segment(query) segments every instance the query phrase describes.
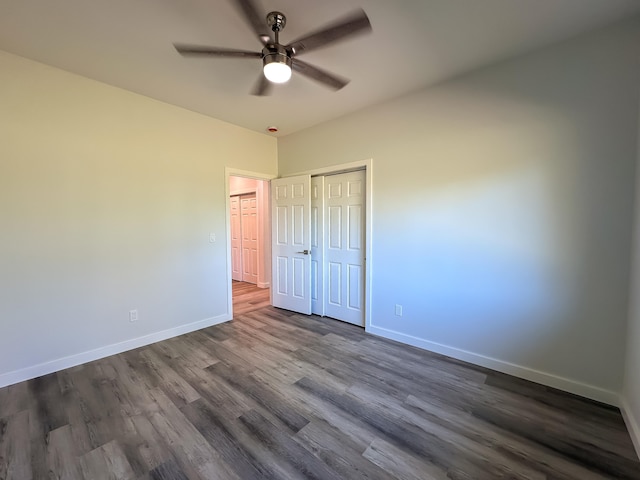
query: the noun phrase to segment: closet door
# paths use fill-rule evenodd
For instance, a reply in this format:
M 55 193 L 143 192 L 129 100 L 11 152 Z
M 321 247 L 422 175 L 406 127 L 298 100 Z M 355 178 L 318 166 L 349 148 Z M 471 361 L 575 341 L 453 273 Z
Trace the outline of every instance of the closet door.
M 230 213 L 231 235 L 232 272 L 232 280 L 243 281 L 242 268 L 242 247 L 241 226 L 240 203 L 240 196 L 230 196 Z
M 311 314 L 311 259 L 310 255 L 311 205 L 310 190 L 311 182 L 309 175 L 297 176 L 271 180 L 272 219 L 272 304 L 277 307 L 305 314 Z
M 365 171 L 357 171 L 336 175 L 326 176 L 324 188 L 325 194 L 325 214 L 324 225 L 325 257 L 324 257 L 326 281 L 325 300 L 325 315 L 364 327 L 364 304 L 365 200 Z
M 324 208 L 324 176 L 311 177 L 311 289 L 312 313 L 317 315 L 324 316 Z
M 240 200 L 242 240 L 242 281 L 250 283 L 257 284 L 258 278 L 258 251 L 257 228 L 257 213 L 256 194 L 241 195 Z

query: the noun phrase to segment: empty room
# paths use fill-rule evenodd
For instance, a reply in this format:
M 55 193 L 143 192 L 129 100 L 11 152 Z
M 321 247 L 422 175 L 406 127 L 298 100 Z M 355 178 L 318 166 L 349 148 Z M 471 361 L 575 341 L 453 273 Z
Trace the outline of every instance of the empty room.
M 631 0 L 151 0 L 98 2 L 74 0 L 6 0 L 0 3 L 0 479 L 427 479 L 640 479 L 640 1 Z

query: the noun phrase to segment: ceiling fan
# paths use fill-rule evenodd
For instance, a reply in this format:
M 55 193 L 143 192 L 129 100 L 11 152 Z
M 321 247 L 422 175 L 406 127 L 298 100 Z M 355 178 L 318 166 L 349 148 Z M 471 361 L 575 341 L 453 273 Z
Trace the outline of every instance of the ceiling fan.
M 323 28 L 298 39 L 286 45 L 280 44 L 279 35 L 286 25 L 286 17 L 282 12 L 273 11 L 266 15 L 266 24 L 261 20 L 260 15 L 252 0 L 234 0 L 247 21 L 263 46 L 260 52 L 233 49 L 180 44 L 173 44 L 177 51 L 184 56 L 252 58 L 261 58 L 263 65 L 263 72 L 251 93 L 260 96 L 268 94 L 272 83 L 286 83 L 290 78 L 293 70 L 334 90 L 339 90 L 350 81 L 297 59 L 299 55 L 323 47 L 356 34 L 368 32 L 372 28 L 365 12 L 359 9 Z M 268 32 L 267 26 L 273 33 L 273 38 Z

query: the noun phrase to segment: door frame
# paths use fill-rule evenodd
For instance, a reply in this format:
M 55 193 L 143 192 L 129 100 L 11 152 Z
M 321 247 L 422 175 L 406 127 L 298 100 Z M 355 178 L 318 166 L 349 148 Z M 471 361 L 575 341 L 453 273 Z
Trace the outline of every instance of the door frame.
M 233 176 L 249 178 L 268 182 L 278 176 L 261 172 L 256 172 L 248 171 L 227 167 L 225 167 L 225 224 L 227 248 L 226 249 L 227 283 L 227 311 L 230 319 L 233 319 L 232 273 L 231 236 L 230 201 L 230 181 L 229 177 Z M 271 220 L 270 205 L 267 210 L 269 219 L 263 219 L 270 224 Z
M 371 328 L 371 296 L 372 274 L 372 234 L 373 208 L 372 167 L 373 161 L 370 157 L 369 159 L 333 165 L 316 169 L 289 173 L 285 176 L 291 176 L 308 174 L 314 176 L 336 174 L 364 168 L 365 172 L 365 258 L 364 264 L 365 272 L 365 295 L 364 306 L 365 332 Z

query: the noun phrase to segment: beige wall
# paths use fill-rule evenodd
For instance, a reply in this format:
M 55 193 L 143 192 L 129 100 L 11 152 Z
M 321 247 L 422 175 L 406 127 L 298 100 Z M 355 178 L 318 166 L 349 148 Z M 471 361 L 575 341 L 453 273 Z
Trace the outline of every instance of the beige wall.
M 627 337 L 627 352 L 623 394 L 623 412 L 638 454 L 640 457 L 640 216 L 640 168 L 637 168 L 636 177 L 636 198 L 634 220 L 634 235 L 632 249 L 632 280 L 630 286 L 630 298 L 629 321 Z M 640 147 L 639 149 L 638 161 L 640 165 Z M 640 129 L 638 135 L 640 145 Z
M 640 23 L 635 20 L 558 45 L 279 139 L 279 175 L 370 158 L 373 163 L 373 212 L 372 257 L 367 265 L 372 273 L 372 319 L 369 331 L 616 404 L 622 385 L 627 310 L 630 242 L 636 150 L 638 92 L 640 84 Z M 403 317 L 394 316 L 394 304 L 403 305 Z
M 0 385 L 6 384 L 148 341 L 228 318 L 225 213 L 225 167 L 276 174 L 277 168 L 276 140 L 263 135 L 24 59 L 0 51 Z M 127 311 L 138 308 L 140 320 L 130 324 Z M 217 242 L 209 243 L 209 233 L 216 233 Z

